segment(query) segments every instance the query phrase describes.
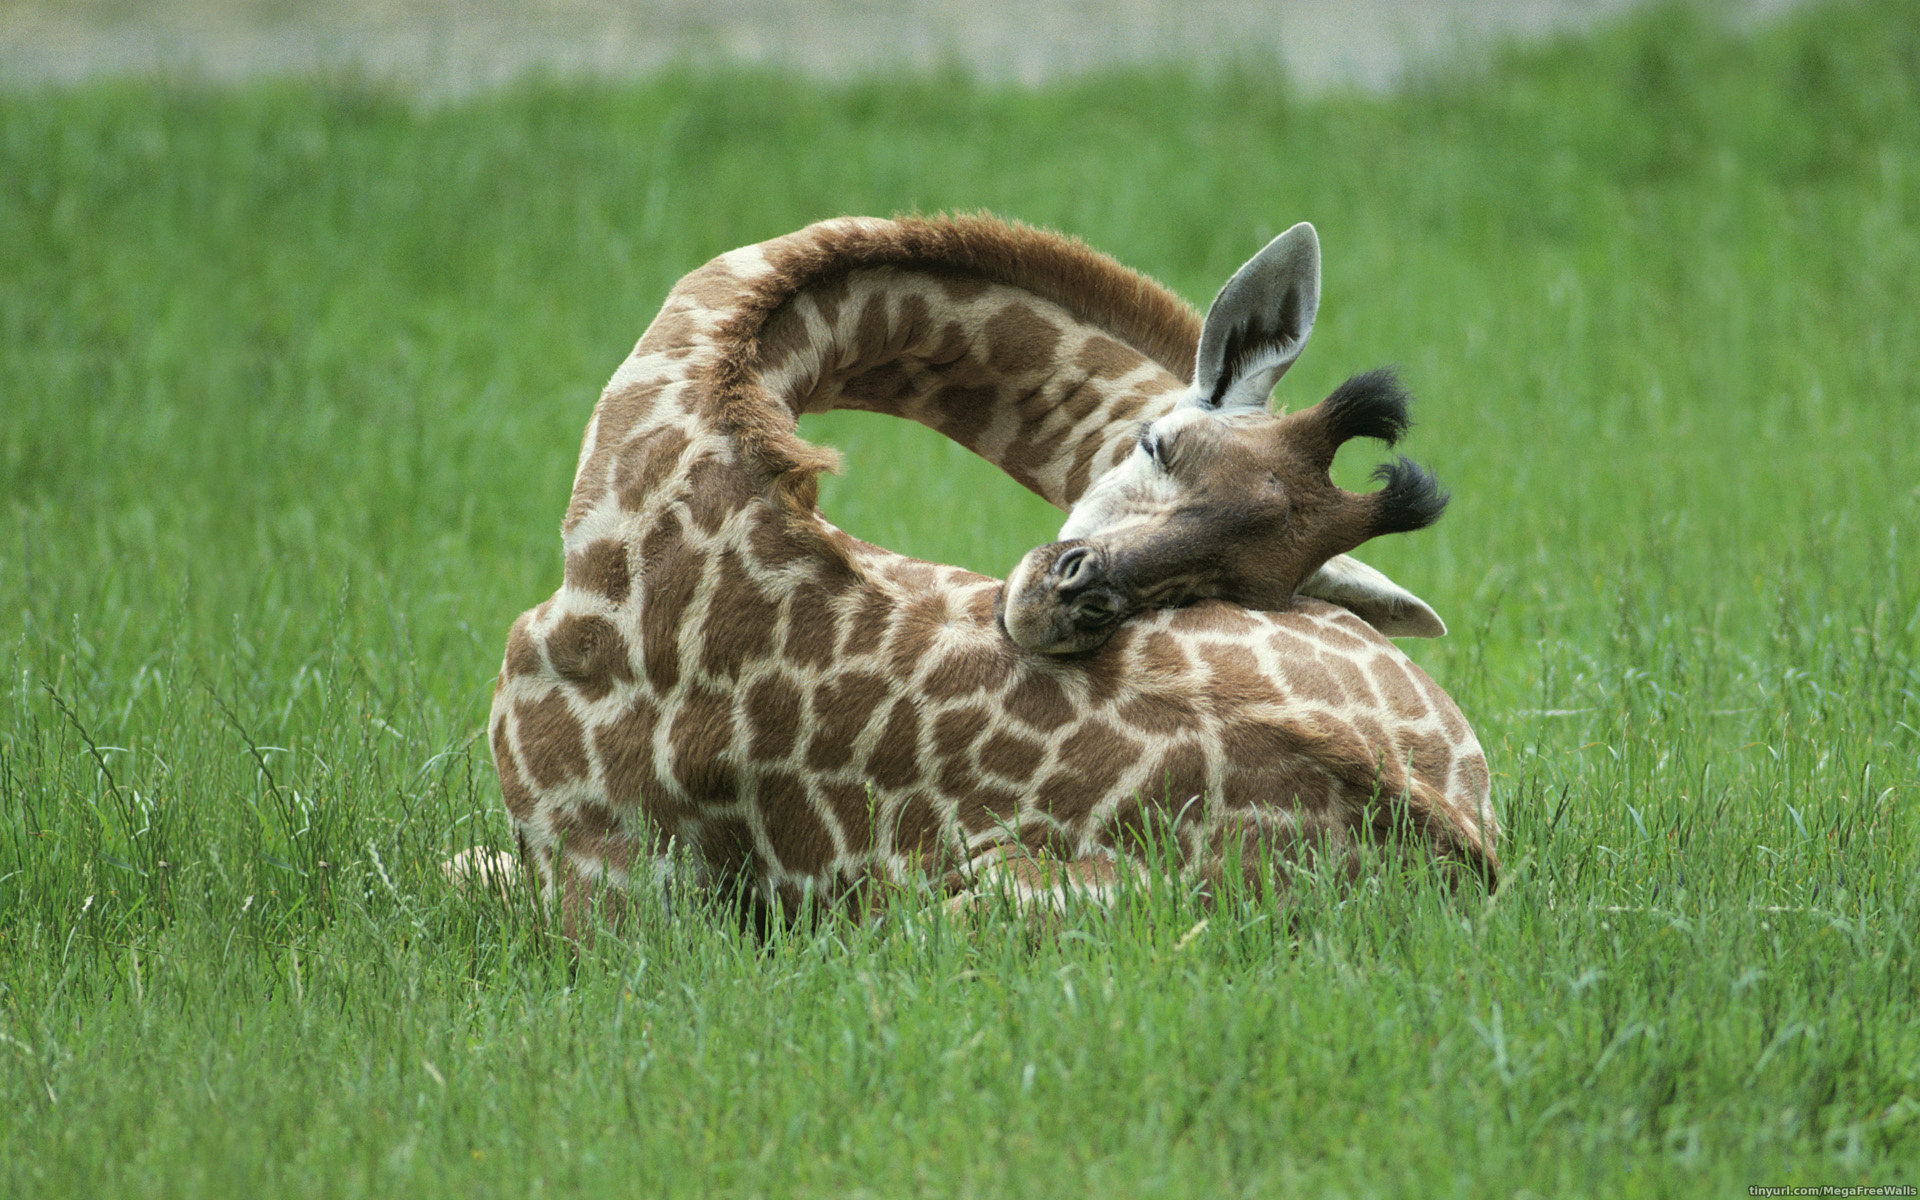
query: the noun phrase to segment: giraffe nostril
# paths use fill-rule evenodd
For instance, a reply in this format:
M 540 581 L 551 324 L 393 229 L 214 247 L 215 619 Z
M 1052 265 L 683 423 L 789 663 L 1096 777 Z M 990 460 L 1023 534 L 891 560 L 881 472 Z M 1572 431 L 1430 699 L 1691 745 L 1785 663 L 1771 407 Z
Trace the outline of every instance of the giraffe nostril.
M 1056 560 L 1051 571 L 1057 588 L 1063 592 L 1070 592 L 1088 586 L 1095 571 L 1096 563 L 1092 552 L 1087 546 L 1078 546 L 1067 551 Z

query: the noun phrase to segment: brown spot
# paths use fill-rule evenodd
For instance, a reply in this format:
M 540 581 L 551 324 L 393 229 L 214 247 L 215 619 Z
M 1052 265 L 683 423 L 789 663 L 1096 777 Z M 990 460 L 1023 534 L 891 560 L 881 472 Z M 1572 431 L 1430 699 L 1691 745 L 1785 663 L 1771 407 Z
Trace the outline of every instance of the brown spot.
M 757 799 L 772 846 L 781 866 L 790 871 L 812 875 L 822 873 L 834 857 L 835 849 L 831 834 L 816 812 L 806 784 L 799 776 L 787 771 L 770 771 L 761 776 L 758 782 Z
M 886 295 L 881 292 L 873 292 L 866 297 L 856 322 L 853 337 L 853 361 L 858 364 L 878 363 L 889 357 L 892 328 L 888 317 Z
M 594 731 L 594 752 L 599 756 L 607 799 L 618 806 L 639 806 L 663 833 L 671 833 L 688 814 L 659 783 L 655 767 L 653 739 L 659 715 L 655 704 L 638 695 L 617 718 Z
M 716 587 L 709 605 L 709 616 L 704 630 L 703 665 L 709 674 L 729 680 L 737 678 L 744 664 L 761 659 L 771 651 L 779 613 L 778 602 L 765 594 L 745 571 L 736 552 L 730 549 L 722 553 Z
M 1143 788 L 1148 803 L 1170 805 L 1176 809 L 1190 798 L 1205 793 L 1209 787 L 1207 763 L 1203 747 L 1197 742 L 1187 741 L 1166 751 Z
M 940 760 L 939 772 L 935 781 L 940 789 L 950 795 L 962 795 L 981 785 L 979 774 L 965 757 L 954 757 Z
M 1245 646 L 1227 643 L 1206 643 L 1199 653 L 1210 669 L 1211 677 L 1206 690 L 1213 697 L 1217 710 L 1229 711 L 1250 705 L 1279 699 L 1271 680 L 1261 669 L 1253 652 Z
M 1440 717 L 1448 740 L 1458 745 L 1465 741 L 1469 733 L 1465 720 L 1452 700 L 1420 667 L 1409 660 L 1403 665 L 1418 686 L 1430 710 Z
M 1285 690 L 1299 697 L 1329 704 L 1343 704 L 1343 695 L 1322 661 L 1316 654 L 1302 657 L 1282 659 L 1280 664 Z
M 610 454 L 618 452 L 632 432 L 653 416 L 656 404 L 672 379 L 667 376 L 659 376 L 652 379 L 627 385 L 619 391 L 604 395 L 597 407 L 596 418 L 596 453 L 602 447 Z
M 1142 750 L 1140 743 L 1116 729 L 1099 721 L 1088 721 L 1062 744 L 1059 759 L 1061 769 L 1081 777 L 1090 793 L 1104 794 L 1112 788 L 1122 774 L 1138 760 Z
M 920 777 L 919 733 L 920 723 L 916 708 L 910 698 L 902 697 L 896 700 L 874 748 L 865 765 L 865 773 L 876 786 L 884 788 L 902 788 L 916 782 Z
M 898 677 L 908 677 L 927 656 L 946 619 L 946 600 L 944 595 L 936 593 L 911 600 L 893 625 L 888 645 L 890 669 Z
M 1038 807 L 1058 821 L 1071 822 L 1084 819 L 1099 802 L 1106 797 L 1109 787 L 1066 769 L 1059 769 L 1034 784 L 1033 791 Z
M 1122 799 L 1091 833 L 1096 844 L 1137 860 L 1166 860 L 1168 855 L 1159 848 L 1160 831 L 1170 820 L 1160 794 L 1150 791 L 1145 797 L 1145 805 L 1138 794 Z M 1172 804 L 1177 807 L 1184 798 L 1173 799 Z
M 942 288 L 948 299 L 957 304 L 966 304 L 977 299 L 986 293 L 991 285 L 989 281 L 981 276 L 970 272 L 953 271 L 942 273 L 939 277 Z
M 1391 740 L 1386 731 L 1369 713 L 1353 713 L 1348 721 L 1317 715 L 1310 723 L 1313 740 L 1307 746 L 1307 754 L 1311 761 L 1339 780 L 1352 793 L 1364 797 L 1402 795 L 1409 784 L 1404 767 L 1393 755 Z
M 673 719 L 669 734 L 673 774 L 684 789 L 695 797 L 730 798 L 736 791 L 734 740 L 731 698 L 727 693 L 695 685 L 688 691 Z
M 520 774 L 507 735 L 506 722 L 498 719 L 494 724 L 491 738 L 496 768 L 500 781 L 504 803 L 511 816 L 521 823 L 531 819 L 535 805 L 534 799 Z
M 1005 707 L 1009 714 L 1044 733 L 1053 731 L 1074 718 L 1074 711 L 1058 681 L 1047 667 L 1028 666 L 1007 696 Z
M 765 568 L 776 569 L 817 553 L 820 541 L 816 535 L 800 527 L 776 508 L 766 505 L 755 505 L 751 510 L 753 515 L 748 534 L 749 543 L 754 559 Z
M 1158 630 L 1139 642 L 1139 658 L 1141 670 L 1156 677 L 1174 677 L 1185 674 L 1192 669 L 1192 665 L 1180 641 L 1171 634 Z
M 1178 611 L 1174 621 L 1174 628 L 1187 633 L 1211 634 L 1216 636 L 1239 637 L 1256 629 L 1256 620 L 1249 612 L 1237 605 L 1215 600 L 1204 600 Z
M 1115 876 L 1111 863 L 1100 859 L 1076 859 L 1082 841 L 1078 835 L 1044 821 L 1030 821 L 1019 828 L 1018 844 L 1033 856 L 1023 860 L 1030 866 L 1041 866 L 1046 873 L 1060 880 L 1072 879 L 1090 885 L 1112 882 Z
M 1268 644 L 1274 653 L 1284 659 L 1309 659 L 1314 657 L 1318 651 L 1310 640 L 1289 629 L 1277 628 L 1269 635 Z
M 1116 403 L 1110 415 L 1110 422 L 1130 420 L 1150 405 L 1159 403 L 1164 410 L 1170 398 L 1167 394 L 1170 389 L 1177 388 L 1179 383 L 1190 383 L 1190 372 L 1183 367 L 1176 384 L 1167 376 L 1145 379 L 1131 386 Z
M 847 625 L 845 640 L 840 650 L 841 656 L 863 655 L 879 649 L 887 635 L 894 604 L 891 594 L 883 590 L 874 588 L 866 591 Z
M 709 454 L 698 459 L 685 472 L 687 480 L 686 501 L 689 515 L 695 525 L 710 536 L 716 534 L 726 521 L 760 499 L 760 487 L 749 471 L 743 467 L 722 461 Z
M 1360 622 L 1359 618 L 1343 610 L 1332 610 L 1339 615 L 1321 619 L 1316 624 L 1316 632 L 1322 645 L 1346 652 L 1373 651 L 1380 649 L 1385 643 L 1376 636 L 1372 639 L 1356 631 L 1356 626 L 1371 633 L 1371 629 Z
M 949 367 L 967 355 L 973 343 L 961 321 L 951 319 L 944 321 L 938 330 L 931 330 L 932 315 L 918 296 L 911 298 L 918 307 L 910 314 L 920 327 L 927 331 L 920 339 L 915 355 L 935 369 Z
M 829 329 L 837 329 L 840 319 L 841 310 L 851 296 L 851 278 L 847 275 L 840 275 L 812 285 L 804 295 L 813 302 L 825 326 Z
M 1222 732 L 1221 741 L 1227 772 L 1221 789 L 1222 799 L 1230 808 L 1258 807 L 1291 809 L 1325 800 L 1329 789 L 1323 755 L 1334 742 L 1326 738 L 1304 737 L 1298 727 L 1276 723 L 1255 721 L 1230 723 Z M 1345 763 L 1343 773 L 1352 771 L 1352 763 Z M 1313 743 L 1311 750 L 1303 753 L 1303 744 Z
M 1365 675 L 1354 661 L 1344 656 L 1332 655 L 1321 658 L 1339 692 L 1344 693 L 1348 703 L 1368 708 L 1377 707 L 1379 701 Z
M 606 481 L 607 469 L 612 453 L 597 448 L 579 468 L 562 523 L 562 534 L 570 534 L 599 501 Z
M 1045 756 L 1045 747 L 1042 743 L 1002 730 L 989 738 L 980 746 L 979 759 L 982 768 L 994 774 L 1018 783 L 1025 783 L 1033 778 Z
M 729 308 L 739 301 L 744 282 L 732 269 L 719 259 L 713 259 L 682 278 L 672 291 L 675 295 L 691 300 L 706 309 L 721 310 Z
M 631 583 L 626 546 L 620 540 L 600 539 L 567 556 L 565 574 L 568 586 L 600 595 L 616 605 L 626 601 Z
M 970 386 L 959 383 L 950 383 L 935 392 L 931 397 L 934 415 L 929 423 L 937 430 L 964 446 L 974 449 L 997 413 L 1000 395 L 998 388 L 987 386 Z
M 1453 756 L 1451 747 L 1436 734 L 1426 733 L 1413 738 L 1402 757 L 1406 759 L 1411 774 L 1438 790 L 1445 790 L 1452 770 Z
M 538 674 L 543 668 L 538 649 L 529 632 L 530 614 L 522 614 L 515 622 L 510 631 L 506 649 L 504 672 L 508 677 L 513 677 Z
M 643 670 L 657 694 L 664 695 L 680 679 L 678 634 L 684 614 L 693 599 L 704 568 L 704 556 L 691 550 L 683 540 L 677 520 L 666 515 L 646 537 L 642 546 L 640 622 Z
M 669 380 L 657 378 L 603 396 L 596 408 L 590 428 L 593 449 L 578 469 L 563 529 L 570 532 L 582 517 L 598 503 L 611 475 L 617 480 L 619 468 L 631 457 L 624 444 L 635 428 L 652 417 L 655 406 Z
M 603 878 L 589 878 L 582 873 L 570 853 L 562 857 L 554 855 L 551 849 L 543 847 L 537 852 L 551 876 L 559 896 L 560 927 L 569 939 L 590 940 L 597 927 L 619 928 L 627 919 L 629 900 L 627 893 Z M 555 814 L 570 821 L 570 816 Z M 620 855 L 622 862 L 629 856 Z
M 793 749 L 801 715 L 802 695 L 797 685 L 780 674 L 767 674 L 755 681 L 745 692 L 744 709 L 749 735 L 748 755 L 753 761 L 760 762 L 785 758 Z
M 1020 795 L 1014 791 L 981 782 L 977 782 L 955 793 L 959 800 L 955 815 L 968 834 L 978 833 L 989 829 L 1009 827 L 1018 819 L 1020 807 Z
M 816 788 L 826 801 L 840 826 L 849 851 L 860 852 L 871 848 L 874 834 L 873 829 L 877 803 L 869 786 L 822 780 L 815 783 Z
M 815 342 L 804 316 L 794 303 L 782 307 L 767 319 L 760 329 L 757 339 L 760 369 L 767 375 L 779 374 L 802 352 L 814 346 Z
M 857 672 L 824 681 L 813 692 L 813 734 L 806 751 L 806 765 L 813 770 L 833 770 L 847 765 L 852 759 L 855 741 L 873 717 L 890 689 L 887 679 L 872 672 Z
M 1003 375 L 1024 375 L 1051 367 L 1061 336 L 1060 329 L 1029 307 L 1018 304 L 1005 306 L 983 325 L 982 334 L 988 346 L 988 359 L 992 368 Z
M 962 708 L 945 711 L 935 718 L 933 729 L 932 748 L 936 758 L 945 760 L 962 759 L 968 749 L 986 728 L 989 722 L 989 712 L 980 708 Z
M 895 853 L 918 859 L 923 869 L 935 869 L 942 859 L 943 824 L 936 809 L 926 798 L 916 795 L 905 801 L 895 816 L 892 841 Z
M 1382 760 L 1394 743 L 1385 726 L 1370 713 L 1365 711 L 1358 711 L 1347 714 L 1348 723 L 1357 739 L 1357 746 L 1364 750 L 1363 761 L 1374 763 Z M 1395 758 L 1396 777 L 1399 763 Z
M 1119 647 L 1111 644 L 1080 663 L 1083 678 L 1088 688 L 1086 702 L 1091 708 L 1107 704 L 1118 695 L 1128 680 L 1125 656 Z
M 588 799 L 574 805 L 550 809 L 551 833 L 564 845 L 567 856 L 599 860 L 616 869 L 624 869 L 632 856 L 616 814 L 604 804 Z
M 1065 494 L 1077 500 L 1085 491 L 1091 480 L 1093 459 L 1102 447 L 1102 443 L 1096 439 L 1090 438 L 1081 444 L 1075 455 L 1073 463 L 1068 473 L 1065 485 Z
M 1489 773 L 1484 757 L 1475 754 L 1462 756 L 1458 763 L 1458 770 L 1463 779 L 1466 797 L 1476 805 L 1480 799 L 1488 794 L 1490 784 Z M 1476 824 L 1479 819 L 1478 811 L 1469 811 Z
M 843 407 L 869 411 L 894 413 L 901 410 L 915 390 L 915 380 L 902 365 L 896 362 L 887 362 L 850 376 L 842 385 Z
M 692 315 L 691 308 L 685 302 L 670 297 L 667 303 L 646 330 L 637 347 L 637 353 L 669 352 L 685 349 L 699 332 L 701 323 Z
M 1414 681 L 1401 666 L 1396 656 L 1382 653 L 1375 656 L 1371 664 L 1373 678 L 1378 683 L 1380 692 L 1395 714 L 1406 719 L 1413 719 L 1425 714 L 1426 706 Z
M 582 725 L 570 710 L 564 693 L 554 689 L 537 701 L 520 700 L 514 707 L 516 729 L 526 769 L 537 787 L 547 789 L 567 780 L 587 778 L 589 770 Z
M 1009 655 L 1001 651 L 997 644 L 963 646 L 950 650 L 927 675 L 921 690 L 930 700 L 943 701 L 972 695 L 1004 679 Z
M 886 577 L 893 581 L 904 593 L 923 593 L 935 588 L 938 583 L 938 571 L 933 565 L 920 560 L 904 558 L 895 558 L 887 563 L 884 570 Z M 940 611 L 944 614 L 944 602 L 942 598 Z
M 1077 425 L 1103 405 L 1108 397 L 1088 381 L 1082 381 L 1068 387 L 1056 406 L 1071 418 L 1072 423 Z M 1081 454 L 1083 459 L 1090 458 L 1103 444 L 1097 435 L 1086 440 Z
M 787 659 L 797 666 L 824 669 L 832 665 L 836 638 L 835 593 L 818 583 L 809 581 L 794 589 L 787 602 L 786 633 L 784 652 Z
M 973 588 L 966 599 L 966 611 L 970 620 L 983 627 L 992 628 L 995 623 L 995 605 L 999 588 L 995 586 Z
M 1118 707 L 1117 715 L 1130 726 L 1150 735 L 1167 737 L 1194 730 L 1198 726 L 1199 714 L 1188 700 L 1176 693 L 1156 692 L 1137 696 Z
M 715 876 L 723 880 L 741 875 L 757 857 L 751 828 L 744 819 L 736 817 L 720 817 L 705 822 L 698 828 L 696 838 L 699 850 Z
M 546 653 L 557 675 L 575 685 L 587 700 L 594 701 L 605 697 L 617 684 L 631 682 L 635 678 L 625 642 L 612 622 L 603 616 L 569 613 L 560 620 L 546 639 Z
M 1259 720 L 1232 721 L 1221 729 L 1220 744 L 1227 767 L 1240 771 L 1267 769 L 1300 757 L 1303 744 L 1299 729 L 1291 723 Z M 1275 796 L 1275 803 L 1284 803 L 1289 797 Z
M 807 911 L 810 895 L 814 894 L 813 880 L 809 879 L 803 883 L 789 879 L 781 882 L 774 890 L 775 898 L 782 913 L 789 918 L 795 918 Z
M 1130 373 L 1145 361 L 1144 355 L 1111 338 L 1097 335 L 1086 339 L 1074 360 L 1075 366 L 1091 377 L 1098 379 L 1115 379 Z
M 690 444 L 689 436 L 678 427 L 669 425 L 655 430 L 629 443 L 621 452 L 614 478 L 622 507 L 629 511 L 640 511 L 649 499 L 669 480 L 677 475 L 681 456 Z

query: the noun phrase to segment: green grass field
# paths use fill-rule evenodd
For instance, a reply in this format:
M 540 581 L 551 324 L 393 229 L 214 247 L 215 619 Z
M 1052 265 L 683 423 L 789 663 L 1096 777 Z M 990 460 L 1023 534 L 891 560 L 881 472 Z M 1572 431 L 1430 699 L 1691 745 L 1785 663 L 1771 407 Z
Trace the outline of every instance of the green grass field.
M 670 77 L 628 86 L 544 84 L 428 107 L 349 80 L 210 88 L 122 82 L 0 96 L 0 1196 L 1042 1195 L 1743 1195 L 1746 1185 L 1920 1184 L 1920 63 L 1910 4 L 1811 7 L 1746 35 L 1670 9 L 1390 97 L 1296 98 L 1276 79 L 1133 74 L 1013 91 L 945 79 L 827 87 L 760 75 Z M 1051 938 L 1009 922 L 965 931 L 905 908 L 876 930 L 829 922 L 758 944 L 717 919 L 653 917 L 577 955 L 518 907 L 461 899 L 439 883 L 445 855 L 508 838 L 481 730 L 507 624 L 559 581 L 558 524 L 590 405 L 675 278 L 717 252 L 839 213 L 984 208 L 1075 233 L 1202 303 L 1248 253 L 1298 218 L 1318 224 L 1327 260 L 1320 326 L 1280 398 L 1303 405 L 1355 371 L 1392 361 L 1420 399 L 1410 446 L 1456 493 L 1436 529 L 1371 545 L 1364 556 L 1435 603 L 1454 633 L 1407 647 L 1462 704 L 1493 759 L 1508 873 L 1497 897 L 1453 904 L 1418 879 L 1301 899 L 1287 917 L 1246 902 L 1203 914 L 1178 895 L 1073 917 Z M 1059 523 L 1043 503 L 921 428 L 833 418 L 809 429 L 849 453 L 821 503 L 836 523 L 891 547 L 1000 574 Z

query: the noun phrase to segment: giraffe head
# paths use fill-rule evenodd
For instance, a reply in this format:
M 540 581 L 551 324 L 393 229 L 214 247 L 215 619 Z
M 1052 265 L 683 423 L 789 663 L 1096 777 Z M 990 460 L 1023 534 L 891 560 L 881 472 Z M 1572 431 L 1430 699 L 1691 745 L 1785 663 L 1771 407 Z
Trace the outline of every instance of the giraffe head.
M 1421 529 L 1436 520 L 1448 499 L 1430 474 L 1402 457 L 1375 470 L 1380 489 L 1359 495 L 1335 486 L 1328 473 L 1339 445 L 1358 436 L 1394 443 L 1408 425 L 1407 396 L 1389 371 L 1374 371 L 1348 380 L 1317 406 L 1280 416 L 1267 410 L 1272 386 L 1299 355 L 1313 324 L 1319 298 L 1319 250 L 1313 227 L 1302 222 L 1277 238 L 1236 273 L 1215 299 L 1203 326 L 1193 385 L 1170 412 L 1140 426 L 1136 449 L 1080 496 L 1055 542 L 1029 551 L 1008 578 L 1000 599 L 1001 622 L 1014 642 L 1041 653 L 1066 654 L 1094 649 L 1132 613 L 1214 597 L 1258 608 L 1281 609 L 1311 575 L 1375 535 Z M 1408 609 L 1401 632 L 1431 634 L 1418 613 L 1432 611 L 1376 573 L 1345 559 L 1328 598 L 1378 603 L 1391 619 L 1397 606 Z

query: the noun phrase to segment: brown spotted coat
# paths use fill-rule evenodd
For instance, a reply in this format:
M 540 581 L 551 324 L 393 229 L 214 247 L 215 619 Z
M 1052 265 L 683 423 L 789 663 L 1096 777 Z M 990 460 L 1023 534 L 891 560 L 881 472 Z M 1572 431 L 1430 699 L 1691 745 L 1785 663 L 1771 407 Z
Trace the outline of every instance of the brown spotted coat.
M 837 531 L 815 509 L 816 475 L 836 458 L 798 438 L 798 414 L 853 407 L 910 417 L 953 437 L 1062 509 L 1130 450 L 1137 422 L 1167 411 L 1189 379 L 1200 322 L 1190 308 L 1155 284 L 1069 239 L 984 218 L 831 221 L 720 257 L 684 278 L 604 392 L 588 428 L 564 528 L 565 583 L 512 626 L 489 727 L 494 758 L 522 850 L 571 922 L 590 881 L 637 885 L 675 842 L 710 880 L 733 880 L 764 913 L 864 895 L 875 881 L 970 889 L 1022 852 L 1083 867 L 1082 880 L 1112 879 L 1155 819 L 1175 831 L 1185 870 L 1216 874 L 1226 844 L 1292 860 L 1366 841 L 1415 842 L 1491 876 L 1496 832 L 1484 757 L 1455 704 L 1386 639 L 1345 609 L 1303 598 L 1285 612 L 1253 612 L 1213 601 L 1133 619 L 1095 654 L 1070 660 L 1023 652 L 996 625 L 997 580 L 895 554 Z

